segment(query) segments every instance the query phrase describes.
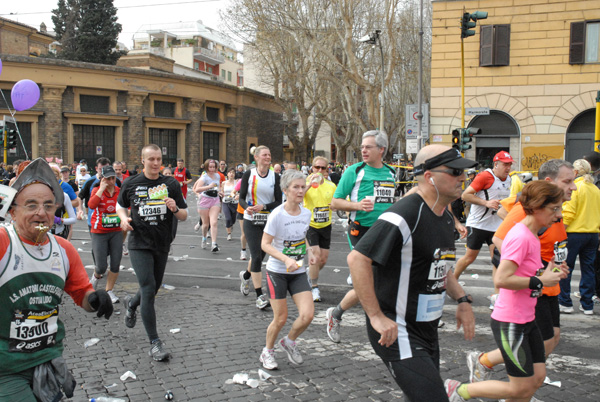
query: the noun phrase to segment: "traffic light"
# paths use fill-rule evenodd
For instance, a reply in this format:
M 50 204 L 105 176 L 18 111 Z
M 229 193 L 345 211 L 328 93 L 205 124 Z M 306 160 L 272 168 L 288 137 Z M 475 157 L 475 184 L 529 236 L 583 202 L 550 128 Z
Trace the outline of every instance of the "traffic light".
M 460 129 L 461 133 L 460 144 L 460 151 L 463 152 L 467 150 L 472 148 L 473 147 L 469 144 L 473 139 L 473 135 L 477 134 L 481 134 L 482 130 L 479 128 L 471 127 L 467 127 L 469 128 L 462 128 Z
M 7 149 L 11 149 L 16 148 L 17 144 L 17 133 L 15 129 L 11 127 L 7 127 L 6 130 L 6 147 Z
M 464 12 L 461 21 L 461 38 L 466 38 L 475 35 L 475 30 L 469 28 L 476 28 L 476 20 L 487 19 L 488 13 L 484 11 L 477 11 L 473 13 Z
M 461 133 L 459 129 L 454 129 L 452 132 L 452 148 L 456 149 L 459 151 L 460 151 L 461 141 Z

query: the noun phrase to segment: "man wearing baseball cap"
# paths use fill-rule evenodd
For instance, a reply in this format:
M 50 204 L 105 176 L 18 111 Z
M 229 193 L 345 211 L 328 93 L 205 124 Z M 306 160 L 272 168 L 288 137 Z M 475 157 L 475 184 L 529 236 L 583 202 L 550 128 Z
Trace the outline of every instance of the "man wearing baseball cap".
M 502 220 L 496 213 L 500 206 L 500 201 L 510 195 L 511 179 L 509 175 L 513 159 L 507 151 L 500 151 L 493 157 L 493 167 L 478 174 L 462 195 L 463 200 L 472 204 L 466 224 L 468 230 L 467 243 L 467 250 L 465 256 L 458 260 L 455 267 L 454 274 L 457 280 L 463 271 L 476 259 L 484 242 L 490 247 L 490 255 L 493 255 L 493 248 L 492 237 L 502 222 Z

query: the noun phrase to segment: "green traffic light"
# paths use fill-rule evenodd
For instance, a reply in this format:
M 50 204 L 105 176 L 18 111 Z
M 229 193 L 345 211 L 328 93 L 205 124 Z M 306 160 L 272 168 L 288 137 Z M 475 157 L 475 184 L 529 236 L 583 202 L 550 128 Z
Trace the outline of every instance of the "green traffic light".
M 480 20 L 483 19 L 487 19 L 488 15 L 488 12 L 482 11 L 475 11 L 475 12 L 470 14 L 470 18 L 474 21 Z
M 488 13 L 483 11 L 477 11 L 473 13 L 464 12 L 461 21 L 461 38 L 466 38 L 475 35 L 475 30 L 469 28 L 476 28 L 476 21 L 482 19 L 487 19 Z

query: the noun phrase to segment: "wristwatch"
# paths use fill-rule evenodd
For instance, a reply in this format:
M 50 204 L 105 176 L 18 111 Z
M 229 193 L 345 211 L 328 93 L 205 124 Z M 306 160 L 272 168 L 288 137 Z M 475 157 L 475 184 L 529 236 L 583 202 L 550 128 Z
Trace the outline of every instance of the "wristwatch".
M 470 304 L 472 304 L 473 300 L 472 296 L 469 294 L 466 295 L 457 299 L 456 300 L 457 304 L 463 303 L 466 302 Z
M 177 207 L 176 211 L 173 212 L 173 214 L 175 214 L 179 212 L 181 210 L 179 209 L 181 208 Z

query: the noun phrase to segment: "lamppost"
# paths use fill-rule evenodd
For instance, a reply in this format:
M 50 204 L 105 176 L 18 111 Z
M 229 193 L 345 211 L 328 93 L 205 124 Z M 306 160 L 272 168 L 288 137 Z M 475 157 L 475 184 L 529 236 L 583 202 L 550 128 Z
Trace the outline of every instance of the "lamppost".
M 381 57 L 381 82 L 380 105 L 380 115 L 379 130 L 385 131 L 384 123 L 385 109 L 385 105 L 384 82 L 385 78 L 384 61 L 384 56 L 380 36 L 381 30 L 375 30 L 373 34 L 367 35 L 358 40 L 360 42 L 370 44 L 374 46 L 378 44 L 379 46 Z

